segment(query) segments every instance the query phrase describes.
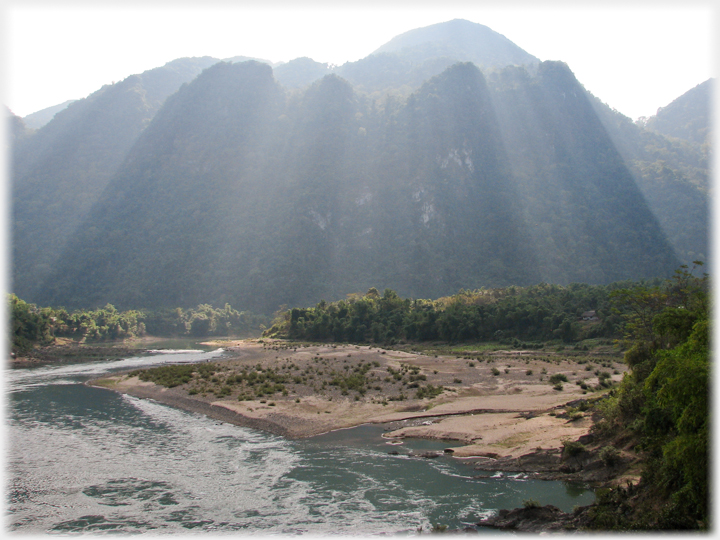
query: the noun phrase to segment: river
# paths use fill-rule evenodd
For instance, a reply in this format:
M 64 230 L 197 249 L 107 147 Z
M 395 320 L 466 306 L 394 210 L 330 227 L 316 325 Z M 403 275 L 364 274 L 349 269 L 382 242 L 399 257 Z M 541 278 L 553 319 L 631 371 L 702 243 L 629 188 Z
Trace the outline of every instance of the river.
M 223 351 L 163 351 L 149 356 L 7 370 L 6 375 L 6 488 L 8 492 L 6 523 L 10 531 L 26 533 L 147 533 L 344 534 L 414 533 L 420 528 L 427 533 L 435 523 L 461 529 L 502 508 L 518 507 L 528 498 L 569 511 L 575 506 L 589 504 L 595 498 L 592 492 L 575 485 L 526 479 L 521 475 L 496 474 L 482 479 L 474 469 L 451 457 L 424 459 L 404 455 L 410 450 L 439 450 L 449 445 L 432 441 L 406 441 L 401 447 L 387 445 L 380 426 L 362 426 L 303 440 L 293 440 L 217 421 L 157 403 L 82 384 L 107 373 L 168 362 L 195 361 L 221 357 Z

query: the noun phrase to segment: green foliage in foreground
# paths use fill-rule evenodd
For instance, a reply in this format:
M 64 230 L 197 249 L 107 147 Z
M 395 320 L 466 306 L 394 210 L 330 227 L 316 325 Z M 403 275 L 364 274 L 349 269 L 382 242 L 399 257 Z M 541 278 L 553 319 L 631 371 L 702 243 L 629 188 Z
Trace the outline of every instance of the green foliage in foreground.
M 257 334 L 265 328 L 266 318 L 246 311 L 239 312 L 227 304 L 222 309 L 203 304 L 191 309 L 180 309 L 155 311 L 141 310 L 118 311 L 111 303 L 97 310 L 77 310 L 70 313 L 63 308 L 39 307 L 21 300 L 13 293 L 7 296 L 11 323 L 10 335 L 12 350 L 17 353 L 25 352 L 37 345 L 47 345 L 52 343 L 56 337 L 64 337 L 86 342 L 95 342 L 125 339 L 149 334 L 155 336 L 186 336 L 201 337 Z
M 364 295 L 351 295 L 345 300 L 329 303 L 322 301 L 313 308 L 294 308 L 279 314 L 272 327 L 263 335 L 298 340 L 393 344 L 399 341 L 496 341 L 505 344 L 527 348 L 542 348 L 543 341 L 554 340 L 573 342 L 583 339 L 622 337 L 622 315 L 612 310 L 610 296 L 613 290 L 640 285 L 632 281 L 602 286 L 572 284 L 566 287 L 544 284 L 528 287 L 514 287 L 461 291 L 456 295 L 435 300 L 414 300 L 401 298 L 392 290 L 386 289 L 382 296 L 374 287 Z M 583 322 L 581 315 L 587 311 L 595 311 L 599 319 L 591 323 Z
M 629 348 L 624 358 L 631 368 L 619 388 L 603 406 L 604 419 L 596 426 L 605 436 L 632 437 L 640 441 L 638 447 L 647 457 L 641 484 L 645 493 L 651 494 L 662 503 L 659 511 L 655 511 L 657 502 L 643 506 L 642 498 L 637 504 L 634 518 L 627 522 L 627 527 L 658 529 L 707 529 L 709 525 L 708 443 L 709 427 L 709 382 L 710 370 L 708 277 L 697 278 L 685 266 L 676 273 L 675 278 L 661 287 L 625 289 L 615 293 L 615 300 L 625 308 Z M 620 512 L 627 516 L 626 510 L 617 510 L 629 504 L 628 494 L 616 490 L 599 498 L 595 526 L 605 528 L 605 522 Z

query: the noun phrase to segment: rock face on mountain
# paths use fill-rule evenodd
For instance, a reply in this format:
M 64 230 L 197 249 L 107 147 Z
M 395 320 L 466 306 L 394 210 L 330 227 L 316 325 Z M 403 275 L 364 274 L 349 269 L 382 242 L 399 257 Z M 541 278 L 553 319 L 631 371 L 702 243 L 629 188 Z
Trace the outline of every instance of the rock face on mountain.
M 465 289 L 516 284 L 587 282 L 596 283 L 668 275 L 681 262 L 638 185 L 620 143 L 638 135 L 611 117 L 583 88 L 566 65 L 558 62 L 508 66 L 485 74 L 472 62 L 455 62 L 403 99 L 387 94 L 367 94 L 335 71 L 307 86 L 307 72 L 322 73 L 326 66 L 304 58 L 275 68 L 256 61 L 234 63 L 199 59 L 179 61 L 184 71 L 166 79 L 161 72 L 132 77 L 73 104 L 16 147 L 13 194 L 13 291 L 28 301 L 71 308 L 112 303 L 121 308 L 228 304 L 269 314 L 283 304 L 301 306 L 377 287 L 394 289 L 403 296 L 436 297 Z

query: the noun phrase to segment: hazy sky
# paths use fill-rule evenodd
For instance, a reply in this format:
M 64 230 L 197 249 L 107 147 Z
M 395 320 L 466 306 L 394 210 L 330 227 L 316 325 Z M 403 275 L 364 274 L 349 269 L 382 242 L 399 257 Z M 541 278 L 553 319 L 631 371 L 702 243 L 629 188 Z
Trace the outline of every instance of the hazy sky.
M 624 0 L 620 2 L 470 1 L 401 2 L 397 1 L 305 2 L 267 1 L 203 2 L 132 2 L 3 0 L 4 102 L 20 117 L 70 99 L 85 97 L 102 86 L 184 56 L 210 56 L 221 58 L 244 55 L 280 62 L 303 56 L 338 65 L 363 58 L 395 36 L 412 29 L 461 17 L 490 27 L 541 60 L 565 60 L 580 81 L 594 95 L 631 118 L 650 115 L 691 88 L 715 75 L 714 33 L 718 20 L 717 2 L 685 0 L 669 2 Z

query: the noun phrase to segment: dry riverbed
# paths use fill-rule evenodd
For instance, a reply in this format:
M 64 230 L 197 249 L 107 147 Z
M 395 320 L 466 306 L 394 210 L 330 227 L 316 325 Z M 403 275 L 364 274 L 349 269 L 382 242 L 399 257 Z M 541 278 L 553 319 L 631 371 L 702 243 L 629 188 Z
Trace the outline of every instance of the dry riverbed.
M 194 373 L 187 382 L 170 388 L 140 379 L 140 373 L 121 374 L 90 383 L 142 398 L 149 398 L 235 424 L 257 428 L 290 437 L 306 437 L 366 423 L 386 423 L 393 428 L 384 435 L 399 444 L 405 436 L 460 441 L 465 445 L 453 448 L 455 457 L 514 458 L 533 452 L 558 449 L 564 440 L 575 440 L 588 433 L 592 421 L 583 412 L 582 400 L 593 399 L 605 391 L 601 381 L 619 381 L 626 366 L 616 358 L 586 356 L 572 357 L 553 352 L 523 351 L 469 352 L 463 357 L 430 355 L 364 346 L 329 344 L 297 344 L 270 340 L 216 341 L 228 354 Z

